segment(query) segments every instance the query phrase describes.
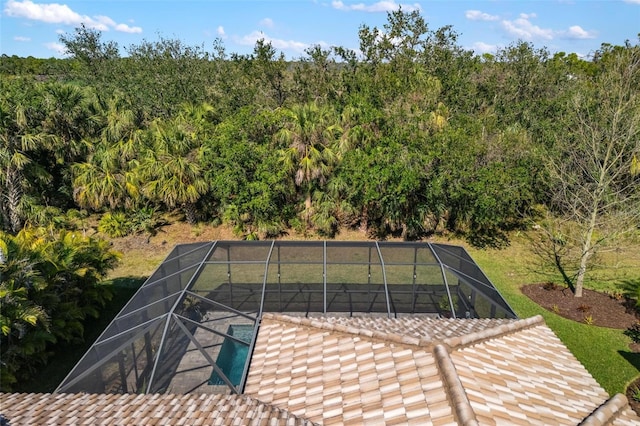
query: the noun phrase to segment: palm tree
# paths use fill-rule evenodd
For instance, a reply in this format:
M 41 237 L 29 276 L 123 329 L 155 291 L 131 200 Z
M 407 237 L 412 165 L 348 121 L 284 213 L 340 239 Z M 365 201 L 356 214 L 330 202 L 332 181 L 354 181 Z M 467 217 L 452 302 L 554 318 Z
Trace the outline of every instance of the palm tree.
M 133 160 L 128 163 L 128 167 L 122 167 L 120 163 L 120 156 L 118 150 L 100 142 L 86 162 L 76 164 L 72 166 L 74 194 L 75 201 L 83 208 L 87 208 L 98 211 L 105 207 L 112 209 L 132 207 L 137 201 L 139 196 L 139 182 L 134 166 L 137 162 Z
M 38 100 L 35 96 L 36 86 L 26 81 L 9 80 L 5 82 L 3 78 L 0 93 L 0 171 L 0 210 L 3 227 L 14 233 L 18 232 L 22 227 L 24 222 L 25 200 L 24 193 L 29 185 L 28 175 L 43 178 L 49 174 L 32 159 L 46 138 L 39 128 L 40 116 L 40 109 L 36 104 Z
M 315 187 L 324 185 L 338 159 L 336 151 L 336 144 L 342 131 L 328 108 L 319 106 L 314 103 L 296 105 L 287 111 L 289 120 L 285 125 L 276 135 L 277 140 L 288 147 L 281 149 L 280 155 L 281 161 L 288 172 L 293 174 L 296 186 L 304 191 L 305 202 L 303 215 L 308 227 L 312 213 L 312 195 Z
M 30 299 L 30 289 L 41 289 L 47 284 L 37 269 L 38 258 L 29 253 L 16 237 L 0 231 L 0 307 L 0 360 L 0 388 L 4 391 L 10 390 L 12 384 L 18 381 L 19 371 L 31 360 L 35 361 L 38 351 L 43 351 L 47 342 L 52 340 L 48 333 L 32 332 L 41 329 L 48 331 L 50 322 L 44 308 Z
M 92 97 L 89 92 L 75 85 L 54 82 L 43 86 L 43 99 L 45 114 L 43 122 L 43 130 L 50 135 L 53 149 L 57 161 L 74 161 L 85 154 L 88 144 L 86 140 L 95 129 L 98 123 L 98 117 L 92 112 Z
M 108 100 L 106 105 L 101 106 L 101 125 L 100 138 L 93 148 L 86 161 L 72 165 L 74 196 L 75 201 L 82 207 L 97 210 L 107 207 L 111 209 L 128 208 L 138 203 L 140 195 L 140 184 L 137 173 L 138 161 L 136 157 L 145 146 L 143 124 L 141 120 L 121 97 L 115 96 Z
M 109 287 L 101 283 L 109 270 L 114 267 L 118 257 L 107 241 L 84 236 L 74 232 L 64 231 L 54 234 L 49 229 L 25 227 L 15 236 L 0 232 L 0 329 L 0 389 L 7 391 L 21 377 L 26 377 L 29 370 L 46 361 L 49 355 L 47 345 L 59 340 L 68 341 L 82 339 L 83 323 L 87 315 L 98 316 L 100 308 L 110 295 Z
M 150 147 L 144 153 L 140 166 L 140 176 L 144 178 L 145 182 L 143 190 L 148 197 L 164 203 L 169 208 L 182 207 L 187 223 L 195 223 L 197 219 L 196 202 L 208 191 L 209 186 L 204 176 L 204 171 L 200 164 L 201 159 L 202 143 L 207 134 L 208 128 L 208 114 L 212 109 L 206 103 L 197 107 L 185 105 L 176 118 L 170 121 L 155 120 L 150 129 L 151 139 Z

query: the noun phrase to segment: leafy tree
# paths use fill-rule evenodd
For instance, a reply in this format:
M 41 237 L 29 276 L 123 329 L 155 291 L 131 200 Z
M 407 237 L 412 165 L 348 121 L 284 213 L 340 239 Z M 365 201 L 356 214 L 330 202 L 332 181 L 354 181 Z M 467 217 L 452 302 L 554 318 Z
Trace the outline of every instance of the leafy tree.
M 256 42 L 253 53 L 250 60 L 252 76 L 256 79 L 258 90 L 262 95 L 258 100 L 259 103 L 265 105 L 273 105 L 277 107 L 283 106 L 289 94 L 289 88 L 290 82 L 286 71 L 288 66 L 283 53 L 277 54 L 271 43 L 261 39 Z
M 319 45 L 315 45 L 305 50 L 306 56 L 300 59 L 300 61 L 295 67 L 293 73 L 294 84 L 292 89 L 297 103 L 306 103 L 311 102 L 326 103 L 334 101 L 338 99 L 343 90 L 340 84 L 339 69 L 331 49 L 324 49 Z
M 70 56 L 75 63 L 80 65 L 74 69 L 73 77 L 97 85 L 97 89 L 98 93 L 106 87 L 110 87 L 117 80 L 113 78 L 114 63 L 120 58 L 120 48 L 116 42 L 102 40 L 102 32 L 96 29 L 88 28 L 83 24 L 80 27 L 76 27 L 73 34 L 60 34 L 59 41 L 65 46 L 65 53 Z
M 212 55 L 202 46 L 190 46 L 178 39 L 160 37 L 157 41 L 144 41 L 138 45 L 133 45 L 127 48 L 127 57 L 118 63 L 120 75 L 118 85 L 120 91 L 127 93 L 133 104 L 142 106 L 142 110 L 151 118 L 161 117 L 165 119 L 169 119 L 180 113 L 184 104 L 200 105 L 211 100 L 211 95 L 216 93 L 217 80 L 222 79 L 224 70 L 216 69 L 221 61 L 210 61 Z
M 205 171 L 205 177 L 210 186 L 210 192 L 205 204 L 213 208 L 211 215 L 233 226 L 237 233 L 245 237 L 274 236 L 279 235 L 286 226 L 293 208 L 290 202 L 295 199 L 295 188 L 289 180 L 279 161 L 278 151 L 272 148 L 272 140 L 276 128 L 282 124 L 285 114 L 282 110 L 271 111 L 267 110 L 258 111 L 255 107 L 245 107 L 216 126 L 210 138 L 205 141 L 203 152 L 203 167 Z

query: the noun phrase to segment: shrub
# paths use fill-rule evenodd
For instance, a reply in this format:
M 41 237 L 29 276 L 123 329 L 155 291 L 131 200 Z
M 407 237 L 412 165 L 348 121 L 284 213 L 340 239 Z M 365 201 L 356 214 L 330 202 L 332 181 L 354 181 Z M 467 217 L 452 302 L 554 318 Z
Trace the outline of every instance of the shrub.
M 633 325 L 624 331 L 623 334 L 624 334 L 631 338 L 634 343 L 640 343 L 640 322 L 638 322 Z
M 591 306 L 590 306 L 586 304 L 581 304 L 581 305 L 577 307 L 577 310 L 584 313 L 585 312 L 589 312 L 587 311 L 591 310 Z
M 133 231 L 131 222 L 127 218 L 125 214 L 121 212 L 108 212 L 103 215 L 98 224 L 98 231 L 99 231 L 111 237 L 123 237 L 130 234 Z

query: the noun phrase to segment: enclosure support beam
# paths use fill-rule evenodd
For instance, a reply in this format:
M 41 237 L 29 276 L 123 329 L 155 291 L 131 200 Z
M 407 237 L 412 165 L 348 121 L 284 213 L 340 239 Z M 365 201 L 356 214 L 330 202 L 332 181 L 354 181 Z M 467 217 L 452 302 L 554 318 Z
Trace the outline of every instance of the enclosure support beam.
M 378 243 L 376 240 L 375 244 L 381 264 L 382 270 L 384 287 L 385 291 L 385 295 L 387 308 L 388 318 L 392 318 L 391 313 L 390 299 L 390 295 L 387 282 L 386 271 L 384 260 Z
M 442 276 L 446 291 L 449 301 L 449 305 L 451 313 L 454 319 L 456 318 L 456 314 L 455 309 L 453 303 L 453 299 L 451 295 L 443 264 L 441 260 L 429 242 L 428 245 L 436 259 L 440 267 Z

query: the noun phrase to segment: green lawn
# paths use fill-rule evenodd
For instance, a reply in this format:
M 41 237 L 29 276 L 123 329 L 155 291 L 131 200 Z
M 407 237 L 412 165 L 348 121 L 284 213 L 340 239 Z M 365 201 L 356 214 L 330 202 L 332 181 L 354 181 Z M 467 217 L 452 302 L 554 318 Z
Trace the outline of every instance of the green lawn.
M 546 281 L 549 277 L 535 272 L 535 264 L 527 247 L 527 239 L 515 238 L 510 247 L 500 250 L 480 250 L 467 248 L 469 252 L 519 316 L 525 318 L 540 314 L 544 317 L 546 323 L 602 386 L 612 395 L 616 393 L 624 393 L 626 386 L 634 379 L 640 375 L 640 354 L 630 352 L 628 345 L 630 340 L 622 331 L 578 323 L 563 318 L 542 308 L 521 293 L 519 289 L 524 284 Z M 629 265 L 620 265 L 608 271 L 601 271 L 598 275 L 605 278 L 598 283 L 591 283 L 591 287 L 612 289 L 615 285 L 617 276 L 624 281 L 631 273 L 640 276 L 640 263 L 633 263 Z
M 475 249 L 457 240 L 439 242 L 464 245 L 519 316 L 523 318 L 541 314 L 548 325 L 596 379 L 611 395 L 624 392 L 625 387 L 640 374 L 640 355 L 631 353 L 628 348 L 629 339 L 621 331 L 572 322 L 545 310 L 520 293 L 521 285 L 550 280 L 538 272 L 526 239 L 516 236 L 509 247 L 499 250 L 488 249 L 484 250 Z M 171 249 L 170 243 L 153 249 L 127 251 L 119 268 L 109 275 L 116 291 L 114 299 L 99 321 L 89 321 L 85 330 L 86 342 L 82 345 L 62 345 L 47 367 L 38 373 L 36 381 L 21 384 L 16 391 L 27 392 L 49 392 L 53 391 L 142 282 L 145 278 L 129 276 L 134 272 L 138 275 L 149 275 L 161 262 Z M 611 254 L 612 258 L 606 259 L 616 267 L 598 272 L 599 281 L 590 281 L 589 286 L 595 289 L 613 289 L 617 282 L 640 278 L 640 242 L 625 251 L 618 251 Z M 358 235 L 348 234 L 340 239 L 357 239 Z

